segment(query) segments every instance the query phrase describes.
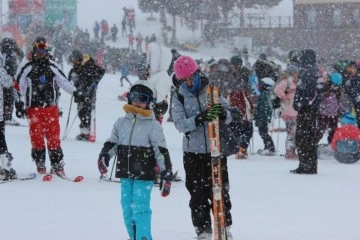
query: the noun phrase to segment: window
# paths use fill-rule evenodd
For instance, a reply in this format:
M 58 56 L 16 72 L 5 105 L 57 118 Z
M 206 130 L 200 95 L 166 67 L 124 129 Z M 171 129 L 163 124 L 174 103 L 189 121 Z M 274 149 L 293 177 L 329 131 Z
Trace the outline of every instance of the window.
M 357 9 L 356 8 L 353 12 L 353 19 L 354 25 L 359 25 L 360 23 L 360 11 Z
M 307 12 L 307 17 L 306 28 L 310 29 L 315 28 L 316 24 L 316 19 L 317 13 L 315 9 L 313 7 L 311 10 Z
M 333 13 L 333 26 L 336 27 L 340 27 L 342 25 L 341 10 L 339 9 L 335 9 Z

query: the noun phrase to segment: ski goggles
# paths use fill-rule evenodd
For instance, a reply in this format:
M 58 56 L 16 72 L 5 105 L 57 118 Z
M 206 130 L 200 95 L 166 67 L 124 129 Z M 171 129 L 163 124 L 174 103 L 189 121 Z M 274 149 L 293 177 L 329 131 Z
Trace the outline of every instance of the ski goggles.
M 137 102 L 144 103 L 148 104 L 150 102 L 151 98 L 148 94 L 141 93 L 137 92 L 131 92 L 128 97 L 132 102 Z
M 47 47 L 46 43 L 42 42 L 38 42 L 37 44 L 36 42 L 36 52 L 41 52 L 45 53 L 47 51 Z

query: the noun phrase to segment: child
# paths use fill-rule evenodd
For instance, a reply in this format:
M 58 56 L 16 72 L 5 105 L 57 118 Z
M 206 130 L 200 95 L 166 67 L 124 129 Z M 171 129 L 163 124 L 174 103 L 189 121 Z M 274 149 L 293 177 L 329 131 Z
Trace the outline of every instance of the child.
M 342 127 L 337 128 L 332 139 L 331 146 L 335 153 L 335 157 L 339 162 L 346 163 L 353 163 L 360 160 L 360 129 L 357 128 L 356 121 L 355 117 L 350 113 L 346 113 L 341 119 Z
M 255 120 L 255 124 L 258 128 L 260 137 L 262 138 L 264 145 L 264 149 L 259 149 L 258 152 L 260 155 L 273 156 L 275 155 L 275 147 L 273 141 L 271 137 L 268 133 L 268 125 L 271 121 L 273 109 L 272 109 L 270 97 L 270 92 L 273 87 L 276 83 L 270 78 L 264 78 L 260 80 L 260 94 L 257 100 L 255 111 L 255 115 L 254 120 Z
M 329 144 L 331 143 L 334 132 L 337 127 L 338 119 L 339 112 L 341 112 L 342 108 L 340 101 L 341 90 L 340 88 L 342 84 L 342 76 L 337 72 L 331 74 L 329 82 L 325 86 L 323 96 L 320 103 L 319 112 L 317 118 L 317 124 L 316 129 L 315 136 L 317 143 L 321 140 L 326 129 L 330 128 L 329 134 L 327 139 Z
M 167 196 L 170 189 L 163 189 L 164 181 L 169 182 L 172 177 L 172 166 L 169 153 L 167 149 L 162 127 L 156 120 L 152 110 L 156 100 L 156 91 L 152 85 L 147 81 L 139 80 L 131 88 L 128 97 L 128 104 L 124 105 L 125 117 L 120 117 L 114 124 L 110 138 L 105 142 L 103 147 L 99 156 L 98 165 L 101 174 L 106 174 L 110 158 L 110 150 L 115 148 L 118 159 L 117 162 L 116 177 L 121 178 L 121 203 L 125 225 L 131 240 L 138 240 L 142 239 L 151 240 L 151 219 L 150 196 L 156 174 L 155 168 L 158 163 L 160 170 L 160 188 L 162 191 L 162 196 Z
M 298 74 L 299 72 L 299 68 L 293 65 L 289 65 L 286 69 L 286 77 L 281 80 L 275 87 L 274 92 L 281 100 L 281 117 L 284 121 L 286 126 L 287 135 L 285 143 L 286 152 L 285 155 L 285 159 L 298 159 L 298 157 L 295 151 L 296 151 L 295 139 L 296 125 L 297 112 L 293 109 L 293 105 L 294 97 L 296 91 Z

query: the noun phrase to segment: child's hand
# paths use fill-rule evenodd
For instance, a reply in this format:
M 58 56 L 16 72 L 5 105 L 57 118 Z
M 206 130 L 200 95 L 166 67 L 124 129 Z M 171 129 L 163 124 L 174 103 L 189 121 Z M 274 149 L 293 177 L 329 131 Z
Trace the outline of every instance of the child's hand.
M 99 154 L 98 163 L 99 172 L 103 175 L 107 173 L 107 167 L 109 167 L 110 155 L 110 154 L 106 152 L 107 153 L 101 153 Z

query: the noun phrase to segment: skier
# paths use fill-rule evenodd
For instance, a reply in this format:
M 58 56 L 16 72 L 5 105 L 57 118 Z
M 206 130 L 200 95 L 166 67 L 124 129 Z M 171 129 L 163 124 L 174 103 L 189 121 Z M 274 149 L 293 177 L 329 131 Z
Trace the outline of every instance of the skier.
M 290 173 L 299 174 L 317 174 L 317 145 L 316 138 L 313 137 L 316 129 L 316 120 L 320 102 L 321 100 L 323 85 L 323 81 L 321 73 L 316 64 L 316 52 L 310 48 L 302 51 L 300 59 L 301 67 L 299 72 L 298 83 L 295 93 L 293 107 L 298 113 L 296 123 L 297 127 L 296 129 L 295 140 L 298 152 L 299 162 L 298 168 L 290 171 Z
M 3 59 L 3 63 L 4 67 L 7 72 L 13 79 L 16 73 L 17 66 L 17 62 L 23 58 L 24 54 L 13 39 L 9 38 L 4 38 L 1 42 L 1 52 Z M 15 88 L 11 87 L 12 88 L 3 88 L 4 110 L 4 120 L 6 125 L 14 125 L 16 126 L 21 125 L 14 119 L 13 119 L 12 115 L 14 108 L 14 104 L 15 100 L 18 100 L 19 96 L 18 92 Z
M 117 38 L 118 31 L 119 31 L 117 26 L 116 25 L 115 23 L 111 28 L 110 30 L 113 43 L 114 42 L 116 42 Z
M 4 181 L 5 180 L 10 180 L 15 179 L 17 178 L 16 171 L 11 167 L 13 158 L 11 153 L 8 152 L 8 150 L 5 137 L 5 125 L 3 117 L 3 106 L 2 106 L 4 103 L 2 95 L 3 93 L 3 88 L 9 88 L 13 86 L 14 85 L 12 77 L 8 75 L 6 71 L 3 66 L 3 60 L 1 54 L 0 57 L 0 180 Z
M 129 79 L 128 80 L 129 70 L 128 64 L 127 62 L 122 64 L 121 63 L 120 70 L 121 75 L 120 80 L 120 84 L 122 88 L 123 86 L 123 81 L 124 79 L 128 82 L 130 86 L 132 85 Z
M 69 57 L 70 62 L 73 64 L 73 67 L 68 74 L 69 80 L 73 82 L 77 90 L 76 94 L 74 96 L 74 100 L 77 104 L 78 116 L 80 120 L 80 134 L 76 136 L 77 140 L 89 141 L 91 118 L 91 113 L 92 105 L 94 105 L 96 100 L 96 90 L 99 82 L 105 73 L 104 69 L 96 65 L 93 59 L 89 55 L 83 54 L 78 50 L 73 50 Z
M 99 21 L 95 21 L 93 29 L 94 35 L 96 40 L 99 40 L 99 38 L 100 24 L 97 22 Z
M 176 77 L 181 81 L 181 85 L 179 89 L 179 94 L 174 94 L 172 104 L 172 113 L 173 121 L 177 130 L 184 133 L 183 142 L 183 160 L 186 177 L 186 185 L 187 189 L 190 194 L 190 204 L 192 221 L 199 239 L 211 239 L 212 232 L 211 217 L 211 208 L 213 199 L 210 145 L 208 138 L 208 126 L 207 122 L 214 120 L 217 116 L 228 125 L 232 119 L 229 111 L 225 110 L 222 106 L 227 106 L 225 99 L 220 97 L 221 104 L 214 105 L 209 109 L 207 109 L 206 93 L 205 89 L 209 84 L 209 78 L 199 75 L 198 65 L 190 56 L 181 56 L 174 62 L 174 69 Z M 223 187 L 223 193 L 226 231 L 228 240 L 233 239 L 230 232 L 230 226 L 232 225 L 231 208 L 231 204 L 229 192 L 229 182 L 226 157 L 221 157 L 221 171 Z M 180 93 L 183 97 L 183 103 L 179 99 Z
M 59 95 L 59 86 L 72 95 L 76 89 L 69 81 L 53 60 L 52 61 L 48 49 L 47 42 L 45 37 L 40 36 L 35 39 L 32 51 L 27 58 L 22 61 L 18 67 L 16 75 L 16 79 L 20 86 L 21 95 L 25 98 L 25 102 L 20 101 L 15 104 L 18 118 L 26 116 L 29 122 L 29 131 L 32 147 L 31 156 L 36 165 L 39 174 L 46 174 L 45 158 L 46 148 L 44 139 L 46 138 L 49 157 L 52 167 L 51 172 L 60 175 L 65 175 L 64 169 L 63 152 L 61 147 L 59 117 L 59 109 L 57 103 Z
M 124 105 L 125 117 L 121 117 L 116 121 L 112 130 L 110 138 L 105 142 L 98 158 L 98 166 L 101 174 L 106 174 L 109 163 L 111 150 L 115 149 L 117 157 L 116 177 L 121 178 L 121 204 L 123 212 L 124 223 L 130 238 L 134 240 L 146 239 L 151 240 L 151 215 L 150 200 L 151 192 L 156 175 L 155 167 L 157 163 L 160 168 L 160 188 L 162 196 L 167 196 L 170 192 L 169 185 L 165 185 L 172 179 L 172 165 L 161 125 L 156 121 L 152 110 L 156 100 L 156 91 L 152 85 L 148 81 L 138 80 L 131 88 L 128 98 L 128 104 Z

